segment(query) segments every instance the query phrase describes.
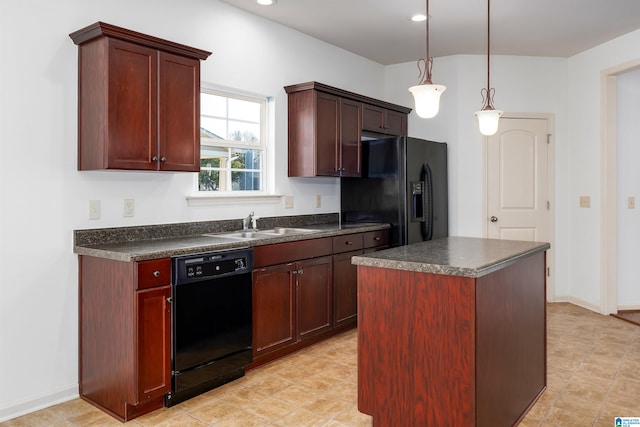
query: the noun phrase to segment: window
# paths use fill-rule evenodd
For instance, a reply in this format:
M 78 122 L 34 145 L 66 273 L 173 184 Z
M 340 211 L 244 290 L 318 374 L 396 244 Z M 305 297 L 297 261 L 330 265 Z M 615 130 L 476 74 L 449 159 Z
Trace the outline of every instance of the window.
M 266 98 L 248 97 L 205 88 L 201 90 L 201 169 L 198 179 L 198 191 L 203 192 L 253 192 L 253 193 L 265 191 L 266 113 Z

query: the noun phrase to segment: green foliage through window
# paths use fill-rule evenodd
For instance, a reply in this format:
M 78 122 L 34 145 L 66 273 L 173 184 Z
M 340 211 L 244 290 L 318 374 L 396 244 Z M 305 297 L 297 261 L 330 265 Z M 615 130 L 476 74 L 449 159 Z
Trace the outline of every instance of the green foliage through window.
M 201 169 L 198 186 L 199 191 L 227 192 L 264 191 L 264 155 L 265 151 L 264 138 L 264 120 L 266 104 L 265 99 L 243 97 L 211 90 L 203 89 L 201 96 Z

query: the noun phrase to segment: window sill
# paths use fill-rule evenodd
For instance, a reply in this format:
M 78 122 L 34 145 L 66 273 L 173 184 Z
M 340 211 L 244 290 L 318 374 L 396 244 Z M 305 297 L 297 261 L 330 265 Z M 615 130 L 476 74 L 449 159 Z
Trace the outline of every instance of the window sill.
M 230 205 L 255 204 L 257 203 L 268 204 L 276 204 L 281 202 L 282 196 L 280 195 L 194 195 L 192 196 L 187 196 L 187 202 L 190 207 L 203 206 Z

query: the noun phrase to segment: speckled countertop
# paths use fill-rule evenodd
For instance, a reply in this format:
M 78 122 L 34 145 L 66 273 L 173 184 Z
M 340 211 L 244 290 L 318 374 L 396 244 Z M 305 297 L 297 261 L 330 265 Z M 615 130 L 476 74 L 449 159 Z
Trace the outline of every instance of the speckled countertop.
M 123 261 L 136 261 L 163 258 L 179 255 L 292 241 L 335 236 L 345 234 L 379 230 L 389 228 L 389 224 L 374 224 L 370 223 L 339 225 L 337 214 L 324 214 L 289 217 L 279 217 L 263 218 L 258 221 L 258 229 L 267 229 L 275 227 L 294 227 L 314 231 L 308 232 L 292 233 L 280 236 L 261 236 L 257 238 L 243 240 L 220 237 L 215 234 L 238 230 L 242 228 L 242 220 L 234 220 L 127 227 L 79 230 L 74 230 L 74 252 L 80 255 L 86 255 Z
M 519 259 L 550 248 L 549 243 L 460 237 L 449 237 L 440 239 L 403 246 L 353 257 L 352 263 L 358 265 L 419 272 L 469 277 L 480 277 L 503 268 L 515 262 Z

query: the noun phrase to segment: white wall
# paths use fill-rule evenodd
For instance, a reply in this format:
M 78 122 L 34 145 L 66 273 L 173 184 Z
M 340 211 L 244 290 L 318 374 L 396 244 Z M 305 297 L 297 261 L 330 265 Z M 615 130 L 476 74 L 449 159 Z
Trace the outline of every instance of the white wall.
M 484 138 L 479 132 L 474 112 L 482 107 L 481 89 L 486 86 L 486 56 L 454 56 L 434 59 L 433 82 L 448 87 L 442 96 L 440 111 L 435 118 L 425 120 L 412 113 L 409 119 L 409 133 L 413 136 L 448 142 L 450 194 L 450 235 L 483 237 L 485 223 L 484 202 Z M 568 183 L 567 166 L 569 161 L 567 115 L 567 59 L 508 56 L 494 56 L 491 63 L 491 84 L 496 90 L 494 101 L 496 107 L 510 113 L 550 113 L 554 115 L 555 123 L 554 137 L 555 175 L 555 295 L 560 299 L 566 298 L 568 287 L 567 229 L 568 225 L 566 195 Z M 393 102 L 410 106 L 412 101 L 406 88 L 417 83 L 416 63 L 406 63 L 386 67 L 386 97 Z
M 638 254 L 640 254 L 640 192 L 640 168 L 638 168 L 638 159 L 640 159 L 640 112 L 640 70 L 620 74 L 616 79 L 617 89 L 617 140 L 618 162 L 618 297 L 617 303 L 620 309 L 640 309 L 640 288 L 637 277 Z M 636 205 L 634 209 L 629 209 L 627 203 L 628 197 L 634 197 Z
M 596 310 L 600 309 L 602 299 L 601 290 L 601 204 L 600 184 L 601 170 L 601 73 L 605 70 L 640 59 L 640 30 L 620 37 L 604 44 L 569 58 L 568 76 L 569 102 L 568 106 L 569 116 L 568 126 L 569 134 L 568 191 L 562 196 L 568 204 L 568 243 L 567 250 L 569 258 L 569 293 L 571 301 Z M 579 199 L 581 195 L 591 196 L 591 209 L 579 208 Z
M 240 218 L 252 210 L 259 216 L 336 212 L 340 209 L 337 179 L 286 179 L 286 95 L 282 86 L 314 80 L 377 98 L 383 95 L 384 70 L 382 66 L 265 20 L 259 19 L 214 0 L 155 0 L 152 4 L 143 0 L 59 0 L 1 0 L 0 5 L 0 44 L 2 56 L 0 86 L 0 192 L 2 199 L 0 231 L 0 420 L 77 394 L 77 258 L 72 251 L 73 229 Z M 276 188 L 279 193 L 295 195 L 295 208 L 286 210 L 280 205 L 188 207 L 184 197 L 192 192 L 194 173 L 76 172 L 77 82 L 77 48 L 67 34 L 99 20 L 214 52 L 202 65 L 202 81 L 275 97 Z M 88 200 L 102 200 L 102 220 L 88 221 Z M 121 218 L 124 198 L 135 199 L 135 218 Z M 322 195 L 322 209 L 315 209 L 314 195 Z

